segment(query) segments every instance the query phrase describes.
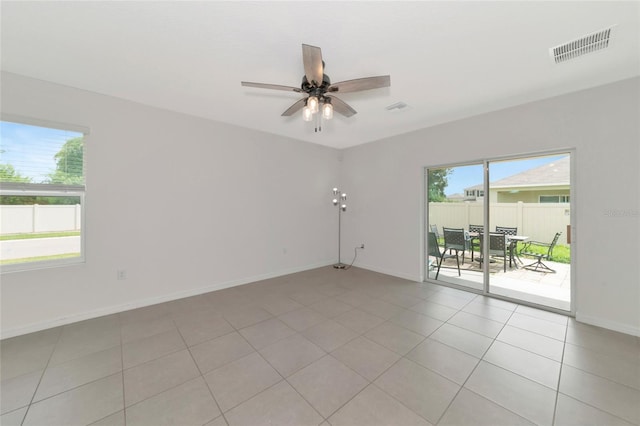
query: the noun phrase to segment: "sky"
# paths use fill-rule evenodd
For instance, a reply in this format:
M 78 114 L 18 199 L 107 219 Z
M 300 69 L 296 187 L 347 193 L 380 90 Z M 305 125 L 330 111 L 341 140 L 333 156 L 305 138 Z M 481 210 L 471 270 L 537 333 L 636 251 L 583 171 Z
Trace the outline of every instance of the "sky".
M 494 182 L 500 179 L 517 174 L 523 171 L 549 163 L 566 156 L 566 154 L 541 157 L 535 157 L 524 160 L 514 160 L 490 162 L 489 169 L 490 182 Z M 454 194 L 463 194 L 465 188 L 483 183 L 482 163 L 475 165 L 454 167 L 451 174 L 448 177 L 448 185 L 445 191 L 445 195 L 450 196 Z
M 33 183 L 40 183 L 45 181 L 50 173 L 55 172 L 56 166 L 55 155 L 66 141 L 73 138 L 83 136 L 82 133 L 15 123 L 4 121 L 0 121 L 0 164 L 11 164 L 20 176 L 31 177 Z

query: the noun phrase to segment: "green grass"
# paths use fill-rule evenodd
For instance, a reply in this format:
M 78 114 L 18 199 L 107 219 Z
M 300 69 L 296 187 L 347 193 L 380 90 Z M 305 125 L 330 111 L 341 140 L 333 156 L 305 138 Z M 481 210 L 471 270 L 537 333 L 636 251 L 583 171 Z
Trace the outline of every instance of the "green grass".
M 552 255 L 551 260 L 555 262 L 569 264 L 571 263 L 571 253 L 570 246 L 564 245 L 555 245 Z M 533 246 L 528 247 L 526 251 L 542 254 L 547 254 L 547 247 L 538 247 L 531 245 Z
M 29 239 L 44 238 L 65 237 L 70 236 L 80 236 L 80 231 L 63 231 L 59 232 L 35 233 L 10 234 L 8 235 L 0 235 L 0 241 L 15 240 Z
M 14 259 L 2 260 L 0 261 L 0 265 L 6 265 L 24 263 L 36 262 L 52 260 L 71 258 L 80 256 L 80 253 L 67 253 L 63 254 L 54 255 L 46 256 L 41 256 L 25 258 Z

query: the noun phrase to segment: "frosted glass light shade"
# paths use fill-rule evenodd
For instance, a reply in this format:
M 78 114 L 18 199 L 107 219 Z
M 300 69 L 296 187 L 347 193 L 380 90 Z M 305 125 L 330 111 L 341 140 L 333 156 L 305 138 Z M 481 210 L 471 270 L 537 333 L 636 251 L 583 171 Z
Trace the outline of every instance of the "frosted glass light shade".
M 304 106 L 302 110 L 302 116 L 304 121 L 307 122 L 311 121 L 312 120 L 312 116 L 313 114 L 311 109 L 307 106 Z
M 312 114 L 313 113 L 317 113 L 318 111 L 319 103 L 318 98 L 314 96 L 310 96 L 307 100 L 307 107 L 310 108 Z
M 322 108 L 322 112 L 323 116 L 324 119 L 328 120 L 332 119 L 333 115 L 333 108 L 331 104 L 329 103 L 325 103 Z

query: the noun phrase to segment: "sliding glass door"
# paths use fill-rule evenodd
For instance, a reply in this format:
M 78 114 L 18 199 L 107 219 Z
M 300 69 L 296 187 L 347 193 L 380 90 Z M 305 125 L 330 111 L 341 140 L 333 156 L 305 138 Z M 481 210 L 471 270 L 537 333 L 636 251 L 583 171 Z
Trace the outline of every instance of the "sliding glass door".
M 428 213 L 427 228 L 427 266 L 426 275 L 431 279 L 446 283 L 483 291 L 484 287 L 484 276 L 479 259 L 479 239 L 484 221 L 483 200 L 484 196 L 483 175 L 483 163 L 427 169 L 427 209 Z
M 507 267 L 500 270 L 491 266 L 488 292 L 495 294 L 567 311 L 571 310 L 571 249 L 570 245 L 571 213 L 571 157 L 569 152 L 552 155 L 520 158 L 489 162 L 489 207 L 490 231 L 506 233 L 506 261 L 502 264 Z
M 426 181 L 425 276 L 427 280 L 476 290 L 486 294 L 565 311 L 571 311 L 571 155 L 568 151 L 554 154 L 482 161 L 478 163 L 427 168 L 425 172 Z

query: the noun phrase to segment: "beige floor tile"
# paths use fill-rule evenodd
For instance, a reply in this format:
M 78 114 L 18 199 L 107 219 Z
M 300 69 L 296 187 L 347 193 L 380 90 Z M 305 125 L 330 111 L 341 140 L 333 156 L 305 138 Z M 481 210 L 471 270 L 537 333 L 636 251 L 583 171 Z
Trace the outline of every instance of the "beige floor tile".
M 220 412 L 204 380 L 199 377 L 147 399 L 126 409 L 126 425 L 131 426 L 138 425 L 143 426 L 154 425 L 199 426 L 218 417 Z
M 404 291 L 400 291 L 385 295 L 381 299 L 385 301 L 404 308 L 409 308 L 423 301 L 423 299 L 414 295 L 408 294 Z
M 554 390 L 491 364 L 481 361 L 478 366 L 465 384 L 466 388 L 523 417 L 536 424 L 543 425 L 552 425 L 556 393 Z
M 95 422 L 89 426 L 126 426 L 125 415 L 124 409 L 117 412 Z
M 561 375 L 559 391 L 573 398 L 632 423 L 636 424 L 640 424 L 640 391 L 594 375 L 567 365 L 563 365 Z
M 566 343 L 563 362 L 568 365 L 593 374 L 636 389 L 640 391 L 640 356 L 637 356 L 635 360 L 631 357 L 623 357 L 601 353 L 590 349 Z
M 334 297 L 335 299 L 346 303 L 352 306 L 356 307 L 362 304 L 375 300 L 373 297 L 362 291 L 352 290 Z
M 237 308 L 227 307 L 228 311 L 224 313 L 224 317 L 234 328 L 239 329 L 249 326 L 273 317 L 267 310 L 255 305 L 247 305 Z
M 297 334 L 279 341 L 260 350 L 260 352 L 265 358 L 282 376 L 286 377 L 294 373 L 298 370 L 310 364 L 325 355 L 325 351 L 301 335 Z
M 425 339 L 423 335 L 418 334 L 396 325 L 387 322 L 380 325 L 366 333 L 365 337 L 401 355 L 405 355 Z
M 354 309 L 344 313 L 334 318 L 335 321 L 349 328 L 359 334 L 362 334 L 381 324 L 385 321 L 384 319 L 358 309 Z
M 305 307 L 282 315 L 281 314 L 278 318 L 290 327 L 298 331 L 302 331 L 328 319 L 319 313 L 307 307 Z
M 568 316 L 533 308 L 527 306 L 519 305 L 515 311 L 516 313 L 530 316 L 552 322 L 556 323 L 563 326 L 567 326 L 568 322 Z
M 361 376 L 330 355 L 327 355 L 292 375 L 287 380 L 324 418 L 328 417 L 370 383 Z
M 533 353 L 499 341 L 495 341 L 484 356 L 483 360 L 525 377 L 555 390 L 557 389 L 560 372 L 560 363 Z
M 400 313 L 404 309 L 401 307 L 382 300 L 376 299 L 375 300 L 361 304 L 358 309 L 387 320 Z
M 200 374 L 188 350 L 183 350 L 143 364 L 134 367 L 124 371 L 125 403 L 127 407 L 185 382 L 196 377 Z
M 0 424 L 4 426 L 21 426 L 24 418 L 27 411 L 27 407 L 23 407 L 23 408 L 9 412 L 0 416 Z
M 183 349 L 186 347 L 181 335 L 175 328 L 166 332 L 154 335 L 145 339 L 141 339 L 122 345 L 122 355 L 124 368 L 126 369 L 142 363 L 156 359 L 166 355 Z
M 64 425 L 89 424 L 123 409 L 123 394 L 122 373 L 107 377 L 44 400 L 31 405 L 24 420 L 23 426 Z
M 2 340 L 0 344 L 0 376 L 2 380 L 5 380 L 38 370 L 44 369 L 53 351 L 62 331 L 62 327 L 57 327 L 52 329 L 28 334 Z
M 208 373 L 204 377 L 208 384 L 222 411 L 225 412 L 238 405 L 283 379 L 258 353 L 253 353 Z
M 445 324 L 429 336 L 430 338 L 467 353 L 478 358 L 482 357 L 491 344 L 492 343 L 492 339 L 474 332 L 449 324 Z
M 268 297 L 260 302 L 262 308 L 266 309 L 271 315 L 278 316 L 285 313 L 302 308 L 304 305 L 301 304 L 287 297 L 283 296 L 276 297 Z
M 411 310 L 404 310 L 389 320 L 392 323 L 403 327 L 409 330 L 420 334 L 427 337 L 443 324 L 443 322 Z
M 192 346 L 227 334 L 235 330 L 233 328 L 222 316 L 217 316 L 210 318 L 197 318 L 190 321 L 181 322 L 178 326 L 179 331 L 188 346 Z
M 475 301 L 465 306 L 462 311 L 479 316 L 495 321 L 503 323 L 506 323 L 513 313 L 513 310 L 510 310 L 488 305 L 479 300 L 479 302 Z
M 48 367 L 45 371 L 33 401 L 38 401 L 43 399 L 93 381 L 105 377 L 112 375 L 122 370 L 122 361 L 121 348 L 118 346 L 107 350 L 95 353 L 60 364 Z
M 108 349 L 121 344 L 120 325 L 120 321 L 117 315 L 112 315 L 69 325 L 64 327 L 59 340 L 49 362 L 49 366 L 58 364 Z
M 532 332 L 522 329 L 506 325 L 496 339 L 499 341 L 524 349 L 559 362 L 562 361 L 564 346 L 564 342 L 554 339 Z
M 43 373 L 42 369 L 37 371 L 0 381 L 0 414 L 4 414 L 30 404 Z
M 323 419 L 285 380 L 257 395 L 226 413 L 225 416 L 230 426 L 280 425 L 285 426 L 315 426 L 321 423 Z
M 302 332 L 305 337 L 325 350 L 325 351 L 330 352 L 336 349 L 357 337 L 357 333 L 342 325 L 337 322 L 330 320 L 328 320 L 312 327 Z
M 199 369 L 203 374 L 254 352 L 255 351 L 239 333 L 234 332 L 212 340 L 191 347 L 190 351 Z
M 533 426 L 533 423 L 478 395 L 466 389 L 462 389 L 437 425 L 442 426 L 460 426 L 465 425 L 488 426 L 504 425 L 513 426 Z
M 461 386 L 407 359 L 402 359 L 378 378 L 375 383 L 378 387 L 433 424 L 437 423 L 444 412 L 459 390 Z
M 462 385 L 467 379 L 480 360 L 466 353 L 431 339 L 427 339 L 405 356 L 409 359 L 437 373 L 458 384 Z
M 457 293 L 450 294 L 447 289 L 447 291 L 441 291 L 429 297 L 427 301 L 438 304 L 446 306 L 453 309 L 459 310 L 466 306 L 466 305 L 470 303 L 470 299 L 466 297 L 462 297 Z
M 425 300 L 411 307 L 410 309 L 417 312 L 438 320 L 442 321 L 446 321 L 458 312 L 458 309 L 452 308 Z
M 281 339 L 287 337 L 296 333 L 296 331 L 288 326 L 277 318 L 272 318 L 239 330 L 240 334 L 256 349 L 260 349 Z
M 351 305 L 333 298 L 329 297 L 318 301 L 308 306 L 327 318 L 332 318 L 353 309 Z
M 600 410 L 596 408 L 576 400 L 559 392 L 558 398 L 554 426 L 600 426 L 604 425 L 609 426 L 631 426 L 631 423 Z
M 359 337 L 332 352 L 332 355 L 346 365 L 370 381 L 374 380 L 398 360 L 400 355 L 370 340 L 363 337 Z
M 308 289 L 306 290 L 299 290 L 291 292 L 287 296 L 292 299 L 301 304 L 307 306 L 326 298 L 327 296 L 321 293 L 317 292 L 313 290 Z
M 429 426 L 431 424 L 397 400 L 387 394 L 374 385 L 370 385 L 328 419 L 332 426 L 394 426 L 398 425 L 411 426 Z
M 542 319 L 537 318 L 527 315 L 520 314 L 516 312 L 512 316 L 507 323 L 508 325 L 516 327 L 558 340 L 565 341 L 566 327 L 556 323 Z
M 210 422 L 207 423 L 203 426 L 228 426 L 228 424 L 225 419 L 224 416 L 220 416 Z
M 131 322 L 122 326 L 122 342 L 125 343 L 145 338 L 168 331 L 176 329 L 175 323 L 169 314 L 141 322 Z
M 493 339 L 498 335 L 504 326 L 503 323 L 484 318 L 476 315 L 460 311 L 447 321 L 448 323 L 466 329 Z
M 581 326 L 583 327 L 568 327 L 566 341 L 574 345 L 584 347 L 601 353 L 625 358 L 637 361 L 640 350 L 640 339 L 637 337 L 595 327 Z
M 138 308 L 119 313 L 120 322 L 123 326 L 134 323 L 142 323 L 166 316 L 171 314 L 170 305 L 171 302 L 167 303 L 162 303 Z

